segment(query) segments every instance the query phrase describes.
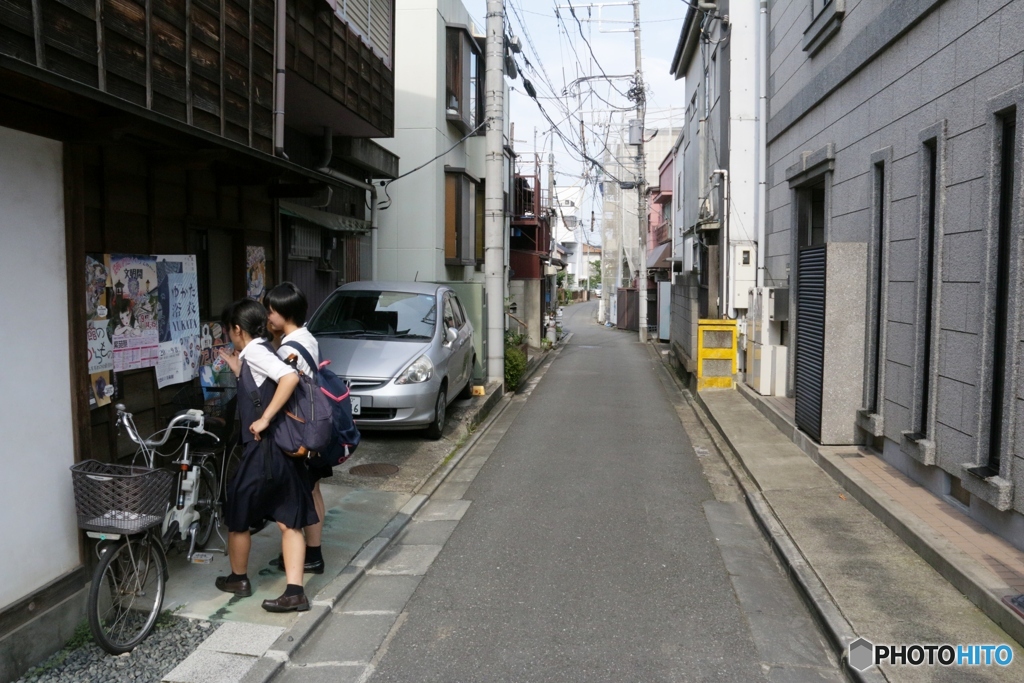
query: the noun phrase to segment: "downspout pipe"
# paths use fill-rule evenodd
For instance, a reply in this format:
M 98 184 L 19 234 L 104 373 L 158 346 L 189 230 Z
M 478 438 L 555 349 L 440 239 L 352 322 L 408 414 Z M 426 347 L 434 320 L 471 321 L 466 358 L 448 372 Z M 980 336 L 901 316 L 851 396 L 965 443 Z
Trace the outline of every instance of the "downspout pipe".
M 371 228 L 371 280 L 378 280 L 378 194 L 376 186 L 372 184 L 340 172 L 331 167 L 330 163 L 333 156 L 333 130 L 329 127 L 324 127 L 323 154 L 315 170 L 323 174 L 352 186 L 360 188 L 369 192 L 371 208 L 370 218 Z
M 274 120 L 274 151 L 276 156 L 286 159 L 288 158 L 284 150 L 284 139 L 285 89 L 286 63 L 286 0 L 276 0 L 275 43 L 275 67 L 274 106 L 273 114 Z
M 723 318 L 735 319 L 736 314 L 730 294 L 730 278 L 729 267 L 731 247 L 730 243 L 729 222 L 730 209 L 729 202 L 729 188 L 728 169 L 714 169 L 711 174 L 712 178 L 717 175 L 721 176 L 723 198 L 722 221 L 722 232 L 720 241 L 721 263 L 721 278 L 719 315 Z
M 761 0 L 759 19 L 759 48 L 757 57 L 759 98 L 758 125 L 758 139 L 756 147 L 758 158 L 757 215 L 756 225 L 757 233 L 757 261 L 756 286 L 761 289 L 764 285 L 766 254 L 766 227 L 767 219 L 766 212 L 767 148 L 766 129 L 767 111 L 768 31 L 768 0 Z

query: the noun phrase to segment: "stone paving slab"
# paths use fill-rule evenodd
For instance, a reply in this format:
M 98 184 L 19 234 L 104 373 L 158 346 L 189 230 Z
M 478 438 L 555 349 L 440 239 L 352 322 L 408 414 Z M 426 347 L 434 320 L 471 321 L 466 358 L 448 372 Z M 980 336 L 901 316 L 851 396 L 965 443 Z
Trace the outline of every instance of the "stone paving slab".
M 162 679 L 166 683 L 232 683 L 239 680 L 258 662 L 256 657 L 217 652 L 206 650 L 197 650 Z
M 471 504 L 471 501 L 465 500 L 443 501 L 431 500 L 431 502 L 427 503 L 417 515 L 418 521 L 460 521 Z
M 359 662 L 368 664 L 387 635 L 399 614 L 390 613 L 359 614 L 336 613 L 322 624 L 308 639 L 292 659 L 292 662 L 298 665 L 313 663 L 338 662 Z
M 285 630 L 284 626 L 276 626 L 238 622 L 228 622 L 219 627 L 216 631 L 199 646 L 200 650 L 216 651 L 226 653 L 253 656 L 262 656 Z
M 276 680 L 282 683 L 361 683 L 365 680 L 364 675 L 368 667 L 363 663 L 325 663 L 323 664 L 298 664 L 293 667 L 284 669 Z
M 365 577 L 345 600 L 335 608 L 335 613 L 354 613 L 387 612 L 398 614 L 412 595 L 422 579 L 420 576 L 396 576 L 370 575 Z
M 389 548 L 383 553 L 373 568 L 367 571 L 367 575 L 390 575 L 423 576 L 442 549 L 443 545 L 397 545 Z

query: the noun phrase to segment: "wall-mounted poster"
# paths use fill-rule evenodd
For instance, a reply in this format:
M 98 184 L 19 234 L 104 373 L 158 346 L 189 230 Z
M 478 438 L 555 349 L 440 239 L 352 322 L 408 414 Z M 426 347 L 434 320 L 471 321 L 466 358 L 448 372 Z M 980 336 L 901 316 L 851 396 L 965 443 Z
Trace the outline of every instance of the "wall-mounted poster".
M 108 330 L 113 349 L 114 372 L 118 372 L 156 366 L 158 359 L 159 334 L 156 260 L 153 256 L 112 254 L 107 257 L 107 285 L 110 289 L 109 320 Z
M 161 388 L 166 385 L 192 380 L 198 373 L 200 354 L 200 333 L 198 291 L 195 255 L 166 256 L 158 255 L 156 265 L 158 282 L 157 293 L 160 312 L 158 318 L 161 362 L 165 372 L 158 371 L 158 384 Z M 169 349 L 172 344 L 180 355 L 181 372 L 170 373 L 171 356 Z
M 116 387 L 113 381 L 113 374 L 110 370 L 105 372 L 90 374 L 90 384 L 89 395 L 90 407 L 99 407 L 107 405 L 111 402 L 113 396 L 116 392 Z
M 159 389 L 169 385 L 185 382 L 183 356 L 180 346 L 177 342 L 161 342 L 159 349 L 160 356 L 156 369 L 157 385 Z
M 263 247 L 253 246 L 246 246 L 247 280 L 247 297 L 257 301 L 261 301 L 266 289 L 266 266 L 265 251 Z
M 206 322 L 201 325 L 200 343 L 201 349 L 199 375 L 204 394 L 206 410 L 210 415 L 220 415 L 228 402 L 236 394 L 236 378 L 228 365 L 220 356 L 221 349 L 229 354 L 233 352 L 233 345 L 229 340 L 223 330 L 220 322 Z
M 89 397 L 90 407 L 99 407 L 110 403 L 114 390 L 112 375 L 114 365 L 112 341 L 109 336 L 109 312 L 107 304 L 107 269 L 102 255 L 86 255 L 85 268 L 86 293 L 87 354 L 88 370 L 90 377 L 90 388 Z

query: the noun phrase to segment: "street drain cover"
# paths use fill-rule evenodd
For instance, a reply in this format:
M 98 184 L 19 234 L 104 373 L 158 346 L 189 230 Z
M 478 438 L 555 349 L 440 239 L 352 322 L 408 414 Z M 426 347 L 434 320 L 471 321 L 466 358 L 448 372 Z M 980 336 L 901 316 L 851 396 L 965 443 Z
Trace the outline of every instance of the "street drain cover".
M 857 452 L 846 452 L 842 453 L 838 453 L 839 457 L 846 459 L 861 458 L 865 456 L 861 453 Z
M 369 463 L 355 466 L 350 469 L 349 473 L 356 476 L 383 477 L 391 476 L 399 471 L 399 467 L 395 465 L 386 463 Z

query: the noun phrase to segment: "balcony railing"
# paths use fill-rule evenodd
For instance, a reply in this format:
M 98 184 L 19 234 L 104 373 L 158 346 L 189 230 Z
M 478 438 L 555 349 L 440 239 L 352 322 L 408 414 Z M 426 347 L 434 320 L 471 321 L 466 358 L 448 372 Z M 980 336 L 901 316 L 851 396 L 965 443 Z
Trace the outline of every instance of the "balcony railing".
M 665 220 L 651 230 L 652 240 L 652 247 L 670 240 L 671 235 L 670 228 L 670 221 Z
M 528 176 L 517 174 L 514 179 L 513 198 L 513 222 L 520 221 L 538 221 L 551 206 L 548 191 L 540 187 L 540 177 L 533 175 Z

